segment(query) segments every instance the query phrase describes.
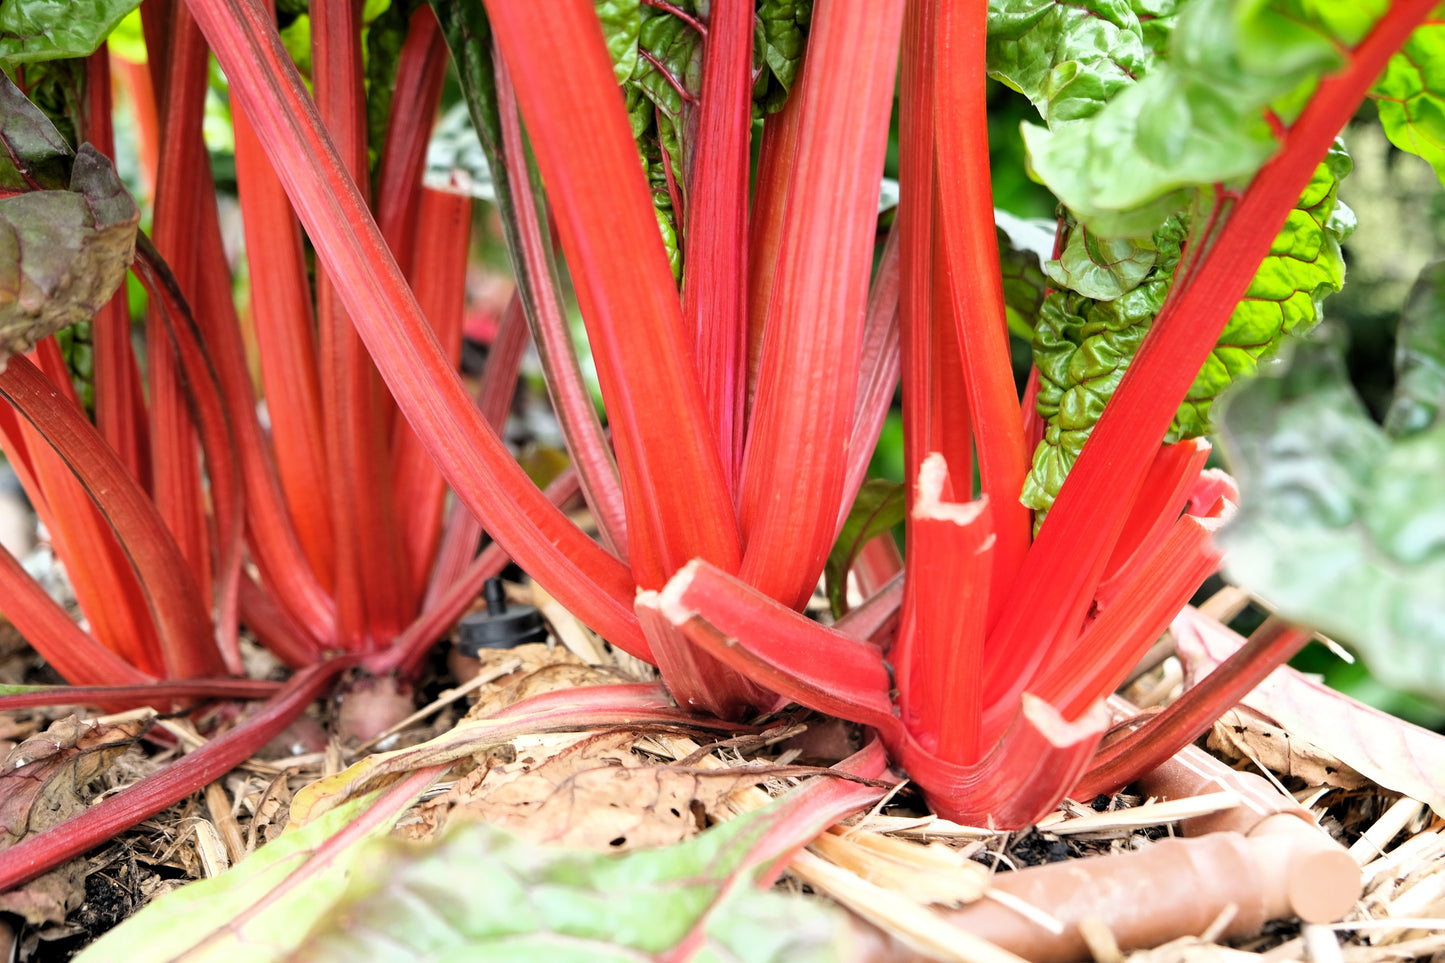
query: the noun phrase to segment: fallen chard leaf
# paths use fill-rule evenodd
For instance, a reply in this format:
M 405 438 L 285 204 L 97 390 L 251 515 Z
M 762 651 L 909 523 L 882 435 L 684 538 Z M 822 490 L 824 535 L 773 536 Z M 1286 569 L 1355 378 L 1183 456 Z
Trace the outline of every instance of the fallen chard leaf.
M 116 960 L 245 960 L 260 963 L 461 958 L 478 961 L 539 960 L 595 963 L 661 958 L 707 963 L 734 960 L 821 963 L 849 959 L 844 916 L 818 901 L 755 889 L 756 849 L 763 848 L 776 806 L 734 819 L 678 845 L 619 856 L 535 846 L 485 824 L 461 820 L 428 845 L 374 833 L 327 852 L 327 841 L 357 816 L 361 801 L 355 801 L 265 846 L 221 877 L 194 883 L 157 901 L 94 945 L 78 959 L 82 963 Z M 286 880 L 291 888 L 279 898 L 267 899 L 272 889 Z
M 890 531 L 903 521 L 906 509 L 904 488 L 900 484 L 880 479 L 870 479 L 863 484 L 825 565 L 824 571 L 828 598 L 835 618 L 847 612 L 846 590 L 847 576 L 858 554 L 871 539 Z
M 110 961 L 213 960 L 218 962 L 237 959 L 238 944 L 244 944 L 244 959 L 251 963 L 287 959 L 309 928 L 337 901 L 361 854 L 363 840 L 329 853 L 325 859 L 312 858 L 328 841 L 361 814 L 371 800 L 363 797 L 336 808 L 310 824 L 287 831 L 220 876 L 193 882 L 158 899 L 86 949 L 76 963 L 106 963 Z M 267 901 L 273 890 L 289 880 L 305 882 L 299 897 Z
M 1333 755 L 1295 733 L 1274 723 L 1262 713 L 1241 704 L 1225 713 L 1214 725 L 1207 745 L 1230 763 L 1244 762 L 1256 764 L 1282 776 L 1295 777 L 1309 787 L 1327 786 L 1356 789 L 1372 782 Z
M 1373 673 L 1396 688 L 1445 700 L 1445 592 L 1445 485 L 1445 418 L 1403 437 L 1393 437 L 1374 422 L 1349 383 L 1338 348 L 1326 343 L 1299 344 L 1285 370 L 1247 385 L 1229 400 L 1223 423 L 1222 446 L 1242 491 L 1240 515 L 1222 535 L 1230 578 L 1266 599 L 1281 617 L 1316 628 L 1358 650 Z M 1432 297 L 1436 277 L 1425 276 L 1415 298 Z M 1445 322 L 1438 313 L 1427 320 L 1437 332 Z
M 767 825 L 762 812 L 741 816 L 676 846 L 616 856 L 538 847 L 481 823 L 462 822 L 426 847 L 388 838 L 368 843 L 342 895 L 286 959 L 320 962 L 371 959 L 465 958 L 473 961 L 537 960 L 603 963 L 656 959 L 716 963 L 732 960 L 821 963 L 849 958 L 845 918 L 819 901 L 734 884 L 734 875 L 746 869 L 750 849 L 761 841 Z
M 133 257 L 140 212 L 108 160 L 87 143 L 73 156 L 51 124 L 7 78 L 0 78 L 0 137 L 12 159 L 0 165 L 0 187 L 21 193 L 0 199 L 0 364 L 12 354 L 28 352 L 39 340 L 75 323 L 88 322 L 120 286 Z
M 22 63 L 88 56 L 93 53 L 122 19 L 138 5 L 137 0 L 8 0 L 0 8 L 0 63 L 8 68 Z
M 1429 804 L 1438 813 L 1445 813 L 1445 737 L 1365 705 L 1286 666 L 1278 668 L 1241 701 L 1241 705 L 1273 722 L 1292 736 L 1340 760 L 1356 772 L 1383 787 Z M 1246 641 L 1237 633 L 1187 607 L 1172 625 L 1180 656 L 1190 679 L 1201 678 L 1224 661 Z
M 26 838 L 60 824 L 87 808 L 91 794 L 87 787 L 140 737 L 149 724 L 148 720 L 105 725 L 82 722 L 71 716 L 51 724 L 46 730 L 18 744 L 0 763 L 0 848 L 6 848 Z M 21 916 L 32 926 L 61 922 L 85 900 L 86 863 L 81 860 L 70 860 L 54 870 L 14 890 L 0 894 L 0 911 Z

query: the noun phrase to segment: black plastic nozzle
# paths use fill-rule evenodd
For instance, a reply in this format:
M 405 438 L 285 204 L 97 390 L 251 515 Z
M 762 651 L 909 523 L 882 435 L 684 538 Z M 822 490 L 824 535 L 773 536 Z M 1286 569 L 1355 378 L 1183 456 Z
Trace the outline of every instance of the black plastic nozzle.
M 547 629 L 541 615 L 535 607 L 527 605 L 508 607 L 501 579 L 495 577 L 485 580 L 483 594 L 487 608 L 486 612 L 477 612 L 464 617 L 458 625 L 456 650 L 460 655 L 475 658 L 481 649 L 505 649 L 528 643 L 546 641 Z

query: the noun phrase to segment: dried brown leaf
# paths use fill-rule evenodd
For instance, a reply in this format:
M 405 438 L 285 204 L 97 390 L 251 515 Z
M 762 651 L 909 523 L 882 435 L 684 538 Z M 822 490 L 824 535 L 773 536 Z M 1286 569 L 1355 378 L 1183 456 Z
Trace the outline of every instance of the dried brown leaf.
M 1252 761 L 1280 775 L 1296 777 L 1309 786 L 1328 786 L 1351 789 L 1367 785 L 1370 781 L 1334 756 L 1297 735 L 1274 724 L 1266 717 L 1245 705 L 1228 711 L 1216 722 L 1210 735 L 1208 746 L 1232 762 Z
M 0 849 L 9 847 L 30 836 L 53 827 L 86 809 L 89 800 L 88 786 L 140 737 L 149 723 L 143 719 L 105 725 L 83 722 L 72 716 L 55 722 L 47 730 L 15 746 L 0 764 Z M 21 887 L 0 895 L 0 911 L 22 915 L 32 926 L 59 922 L 84 901 L 85 862 L 73 860 Z
M 1242 700 L 1242 704 L 1338 759 L 1381 786 L 1428 803 L 1437 814 L 1445 814 L 1445 737 L 1368 707 L 1288 667 L 1279 668 Z M 1188 608 L 1173 623 L 1179 654 L 1193 680 L 1211 671 L 1245 642 L 1242 636 Z
M 754 785 L 766 778 L 758 770 L 746 767 L 704 770 L 651 764 L 631 748 L 639 736 L 633 731 L 617 730 L 584 737 L 545 758 L 520 750 L 514 759 L 472 772 L 457 782 L 449 793 L 420 807 L 420 823 L 408 829 L 408 835 L 427 835 L 451 815 L 478 818 L 538 842 L 613 851 L 669 845 L 693 836 L 704 827 L 704 814 L 742 785 Z

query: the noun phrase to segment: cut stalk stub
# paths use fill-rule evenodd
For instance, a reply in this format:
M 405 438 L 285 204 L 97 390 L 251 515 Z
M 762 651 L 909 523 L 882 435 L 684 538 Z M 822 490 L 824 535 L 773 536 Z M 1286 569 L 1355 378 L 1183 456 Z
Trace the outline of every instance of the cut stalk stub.
M 449 661 L 453 674 L 460 680 L 471 679 L 479 669 L 478 655 L 485 649 L 509 649 L 524 644 L 546 641 L 548 631 L 539 610 L 529 605 L 508 606 L 502 581 L 494 577 L 486 580 L 482 589 L 487 611 L 470 613 L 460 621 Z

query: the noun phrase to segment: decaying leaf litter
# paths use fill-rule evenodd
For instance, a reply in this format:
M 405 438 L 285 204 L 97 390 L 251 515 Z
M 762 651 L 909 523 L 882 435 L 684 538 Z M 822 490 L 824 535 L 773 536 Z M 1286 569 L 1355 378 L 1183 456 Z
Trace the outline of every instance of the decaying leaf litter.
M 446 738 L 530 696 L 637 678 L 633 667 L 589 664 L 554 639 L 569 639 L 596 661 L 606 647 L 584 647 L 585 628 L 553 626 L 554 642 L 489 653 L 477 680 L 427 706 L 403 730 L 357 752 L 334 743 L 292 756 L 302 736 L 131 831 L 94 856 L 14 893 L 5 908 L 31 920 L 22 959 L 63 959 L 155 898 L 244 862 L 299 819 L 316 823 L 373 797 L 375 789 L 433 763 L 436 746 L 453 763 L 397 820 L 390 838 L 434 847 L 446 828 L 487 822 L 526 842 L 617 855 L 677 845 L 766 804 L 795 785 L 815 779 L 858 738 L 814 716 L 786 712 L 734 733 L 667 725 L 524 733 L 459 749 Z M 1342 960 L 1424 958 L 1445 947 L 1437 915 L 1445 905 L 1445 823 L 1435 814 L 1445 798 L 1445 741 L 1327 692 L 1292 670 L 1281 670 L 1210 733 L 1209 747 L 1242 769 L 1267 772 L 1304 804 L 1363 867 L 1365 890 L 1355 912 L 1328 932 L 1343 934 Z M 972 949 L 938 945 L 935 932 L 946 911 L 984 896 L 990 873 L 1047 862 L 1138 850 L 1172 833 L 1171 822 L 1230 802 L 1206 797 L 1179 806 L 1125 795 L 1066 805 L 1035 828 L 1009 835 L 953 825 L 928 815 L 906 783 L 889 789 L 879 806 L 825 834 L 793 860 L 778 886 L 787 891 L 817 894 L 855 910 L 851 926 L 867 930 L 876 959 L 981 959 Z M 131 713 L 80 720 L 61 710 L 7 712 L 5 734 L 16 743 L 5 766 L 4 806 L 10 831 L 24 826 L 30 799 L 72 808 L 154 770 L 200 741 L 188 721 Z M 1194 631 L 1204 619 L 1183 620 L 1172 635 L 1179 652 L 1132 682 L 1127 694 L 1143 708 L 1169 700 L 1183 675 L 1204 672 L 1228 651 L 1229 635 Z M 1320 950 L 1319 927 L 1280 923 L 1229 951 L 1241 959 L 1292 960 Z M 1138 960 L 1219 958 L 1223 945 L 1196 938 L 1128 956 Z M 405 759 L 393 772 L 368 775 L 347 765 L 390 756 Z M 3 667 L 32 679 L 35 667 L 17 647 Z M 1227 618 L 1242 596 L 1231 590 L 1204 608 Z M 1313 698 L 1333 699 L 1328 716 L 1291 709 Z M 1106 930 L 1094 952 L 1109 957 Z

